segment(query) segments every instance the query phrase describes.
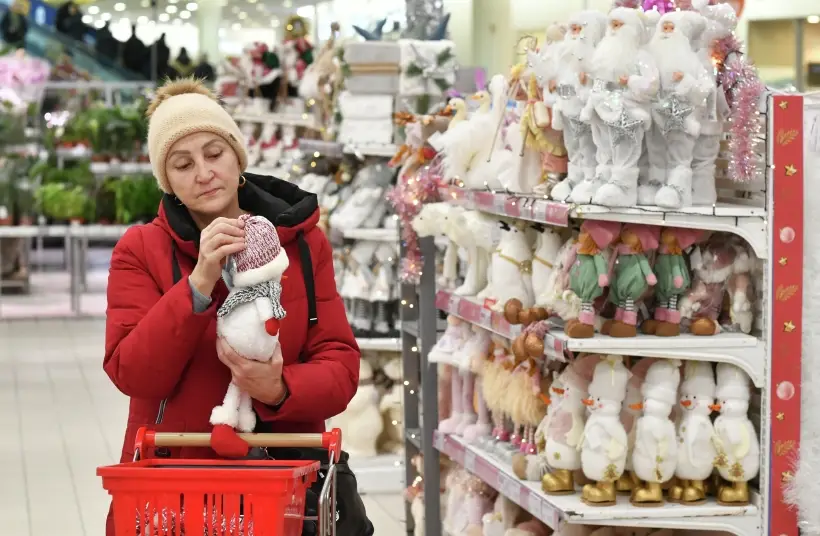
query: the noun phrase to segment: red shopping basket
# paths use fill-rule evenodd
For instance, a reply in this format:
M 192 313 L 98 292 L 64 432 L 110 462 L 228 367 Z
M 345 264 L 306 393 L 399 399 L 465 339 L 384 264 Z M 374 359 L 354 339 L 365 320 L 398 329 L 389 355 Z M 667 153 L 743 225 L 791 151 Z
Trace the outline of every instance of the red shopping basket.
M 252 447 L 321 447 L 329 450 L 329 469 L 319 500 L 318 516 L 311 518 L 304 517 L 306 490 L 316 481 L 320 465 L 319 461 L 247 460 L 195 460 L 154 458 L 154 447 L 206 447 L 210 445 L 210 433 L 158 433 L 141 427 L 136 436 L 134 461 L 97 468 L 97 474 L 102 477 L 104 488 L 112 495 L 114 524 L 117 536 L 301 536 L 304 519 L 317 521 L 319 536 L 335 536 L 336 463 L 341 451 L 341 431 L 337 429 L 321 434 L 239 434 Z

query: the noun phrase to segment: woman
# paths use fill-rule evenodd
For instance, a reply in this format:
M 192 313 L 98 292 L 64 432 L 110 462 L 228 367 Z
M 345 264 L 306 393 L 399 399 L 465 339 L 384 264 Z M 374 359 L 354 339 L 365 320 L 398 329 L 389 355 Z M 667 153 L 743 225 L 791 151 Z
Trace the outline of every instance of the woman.
M 335 286 L 331 246 L 317 225 L 319 214 L 317 197 L 281 180 L 244 173 L 248 158 L 239 128 L 211 93 L 197 81 L 187 79 L 170 82 L 159 90 L 149 108 L 148 148 L 151 164 L 160 188 L 165 192 L 155 221 L 129 229 L 114 249 L 109 276 L 104 369 L 119 390 L 131 398 L 121 462 L 133 459 L 135 433 L 140 426 L 148 426 L 161 431 L 210 432 L 210 410 L 221 403 L 230 380 L 252 396 L 258 419 L 257 432 L 323 432 L 325 420 L 343 411 L 357 389 L 360 353 Z M 244 359 L 216 337 L 216 312 L 229 292 L 221 278 L 225 258 L 244 249 L 244 231 L 237 218 L 244 212 L 264 216 L 275 225 L 282 245 L 290 260 L 280 300 L 287 314 L 280 329 L 280 349 L 267 364 Z M 181 448 L 168 451 L 169 457 L 204 458 L 217 456 L 212 449 Z M 216 451 L 229 456 L 248 454 L 247 444 L 237 452 L 235 443 L 211 444 Z M 368 521 L 366 527 L 338 534 L 356 536 L 373 533 Z M 359 508 L 361 501 L 357 496 L 347 506 Z M 109 515 L 108 536 L 114 534 Z M 347 497 L 342 497 L 342 518 Z

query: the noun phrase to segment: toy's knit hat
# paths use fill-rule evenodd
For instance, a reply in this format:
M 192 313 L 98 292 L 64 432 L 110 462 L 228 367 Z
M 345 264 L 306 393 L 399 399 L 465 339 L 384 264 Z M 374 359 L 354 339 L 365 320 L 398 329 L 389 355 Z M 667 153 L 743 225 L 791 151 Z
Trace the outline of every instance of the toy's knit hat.
M 246 248 L 232 256 L 235 269 L 233 280 L 234 286 L 250 286 L 267 281 L 280 280 L 282 275 L 289 265 L 289 261 L 286 253 L 282 247 L 276 230 L 273 224 L 264 217 L 245 214 L 239 218 L 244 224 L 246 244 Z
M 199 132 L 210 132 L 218 135 L 226 141 L 237 155 L 242 173 L 247 167 L 248 159 L 243 138 L 238 126 L 228 113 L 219 103 L 216 96 L 199 81 L 192 78 L 187 78 L 168 82 L 158 90 L 147 111 L 149 122 L 147 141 L 152 170 L 161 190 L 166 193 L 173 194 L 166 173 L 166 160 L 169 152 L 174 143 L 187 135 Z

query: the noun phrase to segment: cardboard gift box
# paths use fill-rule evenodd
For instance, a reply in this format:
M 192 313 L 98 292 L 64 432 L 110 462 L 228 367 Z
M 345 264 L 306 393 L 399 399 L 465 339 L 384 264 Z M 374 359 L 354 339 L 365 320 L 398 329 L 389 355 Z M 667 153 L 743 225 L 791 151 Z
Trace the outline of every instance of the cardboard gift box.
M 370 144 L 375 145 L 385 145 L 392 144 L 395 126 L 392 117 L 385 119 L 350 119 L 344 118 L 342 122 L 337 140 L 343 144 L 362 145 Z
M 349 64 L 388 64 L 399 65 L 401 57 L 398 42 L 372 41 L 366 41 L 364 42 L 355 42 L 345 44 L 344 55 L 345 61 Z
M 457 65 L 455 55 L 455 46 L 453 42 L 448 40 L 434 41 L 424 41 L 404 39 L 398 41 L 401 54 L 399 81 L 399 95 L 410 97 L 425 95 L 441 96 L 455 84 Z
M 339 95 L 338 102 L 339 110 L 343 118 L 348 119 L 391 119 L 394 107 L 394 99 L 392 95 L 377 95 L 355 94 L 349 91 L 345 91 Z

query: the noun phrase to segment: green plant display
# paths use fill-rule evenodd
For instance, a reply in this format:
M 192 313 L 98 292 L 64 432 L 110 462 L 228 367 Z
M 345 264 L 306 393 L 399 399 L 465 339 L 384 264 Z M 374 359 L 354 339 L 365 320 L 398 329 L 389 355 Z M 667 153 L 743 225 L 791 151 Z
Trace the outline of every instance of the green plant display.
M 150 220 L 155 216 L 163 193 L 158 189 L 155 179 L 151 176 L 130 176 L 107 182 L 104 189 L 114 194 L 115 216 L 117 223 L 126 224 Z
M 90 200 L 86 192 L 82 187 L 59 183 L 51 183 L 40 186 L 35 193 L 35 199 L 43 214 L 56 220 L 65 221 L 79 221 L 84 220 L 88 213 Z

